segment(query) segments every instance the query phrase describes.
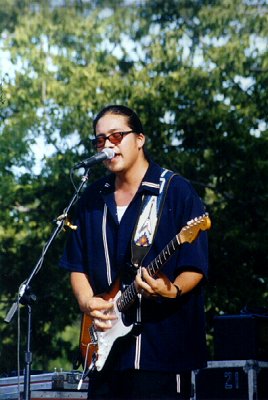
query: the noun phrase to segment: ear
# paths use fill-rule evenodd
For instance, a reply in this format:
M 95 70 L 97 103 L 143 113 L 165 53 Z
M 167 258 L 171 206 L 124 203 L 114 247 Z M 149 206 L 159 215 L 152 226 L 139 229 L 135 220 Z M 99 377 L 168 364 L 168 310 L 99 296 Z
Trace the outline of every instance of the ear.
M 145 142 L 145 135 L 142 133 L 140 133 L 136 135 L 137 145 L 138 143 L 138 148 L 140 149 L 144 146 Z

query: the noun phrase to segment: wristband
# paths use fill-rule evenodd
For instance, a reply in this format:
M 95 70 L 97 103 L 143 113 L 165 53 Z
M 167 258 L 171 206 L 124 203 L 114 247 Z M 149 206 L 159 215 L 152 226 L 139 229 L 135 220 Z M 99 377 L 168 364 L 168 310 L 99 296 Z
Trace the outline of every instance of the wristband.
M 182 291 L 180 287 L 176 284 L 173 283 L 173 284 L 175 287 L 177 291 L 176 298 L 180 297 L 182 293 Z

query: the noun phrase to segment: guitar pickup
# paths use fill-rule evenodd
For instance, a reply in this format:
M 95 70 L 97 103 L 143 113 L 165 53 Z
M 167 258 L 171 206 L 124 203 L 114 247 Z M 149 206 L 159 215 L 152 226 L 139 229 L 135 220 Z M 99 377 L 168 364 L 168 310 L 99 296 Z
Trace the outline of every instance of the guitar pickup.
M 97 332 L 96 331 L 94 327 L 92 325 L 89 330 L 90 337 L 91 339 L 91 343 L 93 344 L 97 344 L 98 340 Z

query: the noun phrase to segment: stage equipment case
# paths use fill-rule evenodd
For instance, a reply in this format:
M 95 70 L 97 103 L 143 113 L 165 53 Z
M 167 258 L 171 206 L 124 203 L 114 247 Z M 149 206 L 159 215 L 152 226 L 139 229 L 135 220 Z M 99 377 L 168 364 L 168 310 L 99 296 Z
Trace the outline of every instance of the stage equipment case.
M 193 377 L 194 396 L 192 400 L 219 400 L 223 399 L 236 400 L 268 400 L 268 362 L 252 360 L 225 360 L 220 361 L 209 361 L 207 368 L 200 370 L 194 372 Z
M 43 373 L 35 375 L 31 375 L 31 381 L 30 385 L 31 395 L 31 399 L 67 399 L 71 400 L 82 399 L 87 399 L 87 393 L 88 379 L 85 379 L 80 390 L 76 390 L 81 376 L 81 372 L 74 371 L 72 372 L 65 372 Z M 0 400 L 10 400 L 22 398 L 24 386 L 24 376 L 16 377 L 0 378 Z

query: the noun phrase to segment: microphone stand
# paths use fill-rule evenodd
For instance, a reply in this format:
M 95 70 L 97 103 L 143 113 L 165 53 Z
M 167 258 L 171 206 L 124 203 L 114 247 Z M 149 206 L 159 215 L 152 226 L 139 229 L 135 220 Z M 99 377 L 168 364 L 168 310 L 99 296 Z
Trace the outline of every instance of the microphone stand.
M 9 323 L 12 319 L 16 311 L 18 311 L 19 303 L 23 305 L 27 306 L 28 312 L 27 335 L 27 345 L 25 355 L 24 383 L 23 400 L 31 400 L 30 389 L 31 364 L 32 362 L 31 341 L 32 319 L 32 310 L 31 306 L 37 298 L 32 292 L 30 287 L 30 283 L 35 275 L 38 273 L 42 266 L 44 259 L 44 257 L 54 240 L 62 230 L 66 226 L 74 230 L 78 228 L 68 221 L 68 213 L 73 204 L 77 201 L 79 195 L 90 174 L 90 168 L 85 168 L 85 172 L 81 180 L 80 184 L 68 205 L 65 209 L 63 214 L 56 218 L 56 222 L 57 226 L 51 236 L 43 248 L 41 256 L 37 262 L 30 275 L 19 287 L 17 301 L 13 303 L 5 318 L 5 322 Z M 17 374 L 21 374 L 19 370 Z

